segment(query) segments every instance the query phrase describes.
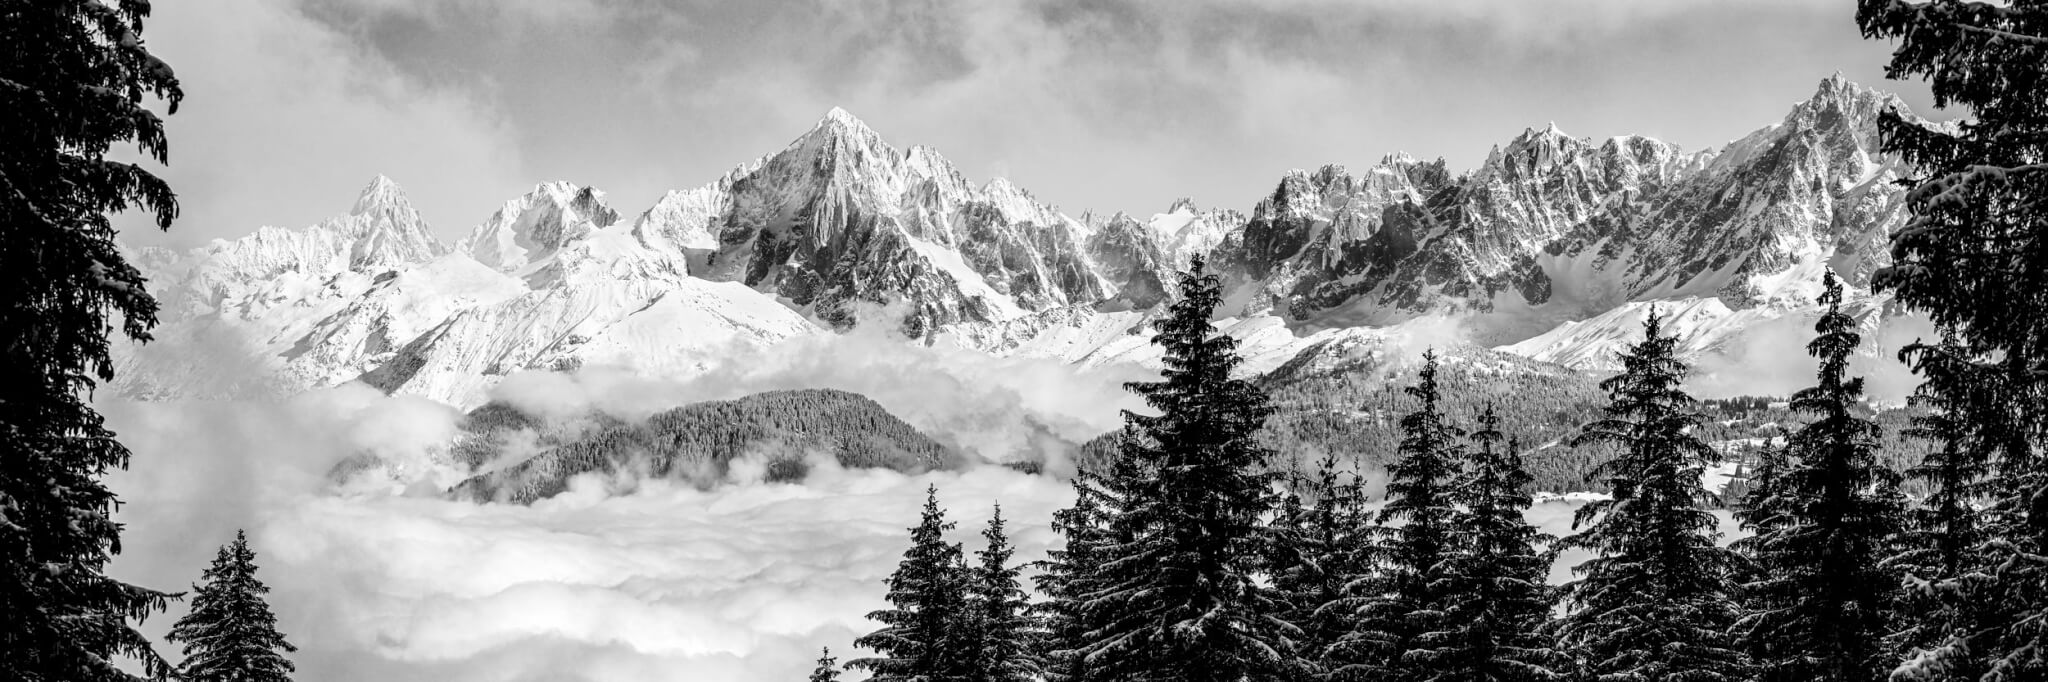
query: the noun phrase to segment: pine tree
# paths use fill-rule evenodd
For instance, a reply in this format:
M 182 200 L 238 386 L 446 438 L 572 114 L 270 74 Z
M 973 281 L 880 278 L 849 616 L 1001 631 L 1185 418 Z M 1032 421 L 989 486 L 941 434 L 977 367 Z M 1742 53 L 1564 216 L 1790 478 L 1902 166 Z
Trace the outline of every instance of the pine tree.
M 1583 427 L 1573 446 L 1608 445 L 1616 456 L 1593 471 L 1611 487 L 1611 498 L 1588 503 L 1577 512 L 1574 525 L 1585 529 L 1560 541 L 1561 548 L 1589 550 L 1596 555 L 1574 569 L 1580 578 L 1563 587 L 1569 611 L 1555 627 L 1561 645 L 1580 659 L 1581 673 L 1601 682 L 1684 680 L 1691 682 L 1736 682 L 1746 675 L 1744 660 L 1728 633 L 1737 615 L 1731 576 L 1740 559 L 1727 549 L 1716 547 L 1716 521 L 1705 508 L 1716 500 L 1700 483 L 1704 468 L 1716 458 L 1714 451 L 1690 432 L 1703 418 L 1693 410 L 1694 400 L 1679 387 L 1689 368 L 1675 357 L 1676 337 L 1663 335 L 1661 318 L 1654 310 L 1645 324 L 1645 338 L 1622 355 L 1623 372 L 1600 383 L 1611 396 L 1603 418 Z
M 183 644 L 184 661 L 177 668 L 177 678 L 191 682 L 288 682 L 295 667 L 283 654 L 298 650 L 276 629 L 276 620 L 263 596 L 270 591 L 256 576 L 255 553 L 248 546 L 245 534 L 238 530 L 235 540 L 220 549 L 213 563 L 203 574 L 201 584 L 195 585 L 189 613 L 174 624 L 166 640 Z
M 912 545 L 888 581 L 888 600 L 894 608 L 869 613 L 867 618 L 882 623 L 884 627 L 856 640 L 854 645 L 877 652 L 878 656 L 848 661 L 848 667 L 868 670 L 875 682 L 930 682 L 959 679 L 971 659 L 961 641 L 962 626 L 968 616 L 967 586 L 961 546 L 944 540 L 944 534 L 956 525 L 944 519 L 944 512 L 938 502 L 936 486 L 930 486 L 919 524 L 910 529 Z
M 1082 608 L 1103 623 L 1091 635 L 1085 661 L 1100 679 L 1189 682 L 1237 682 L 1288 679 L 1298 670 L 1293 628 L 1276 615 L 1286 606 L 1253 576 L 1266 530 L 1261 517 L 1269 511 L 1272 475 L 1261 470 L 1272 454 L 1253 437 L 1272 410 L 1265 395 L 1250 382 L 1230 376 L 1241 362 L 1232 338 L 1218 333 L 1209 317 L 1221 301 L 1220 281 L 1198 259 L 1178 278 L 1182 296 L 1155 325 L 1154 342 L 1164 347 L 1163 381 L 1127 383 L 1158 415 L 1125 414 L 1127 432 L 1119 453 L 1123 468 L 1110 483 L 1120 502 L 1102 550 L 1101 582 Z
M 137 0 L 0 0 L 0 183 L 0 331 L 0 490 L 0 680 L 132 680 L 118 665 L 121 658 L 139 659 L 144 674 L 163 675 L 169 666 L 128 622 L 162 610 L 168 596 L 106 577 L 104 568 L 119 548 L 120 527 L 110 518 L 118 500 L 100 479 L 111 469 L 126 468 L 129 456 L 88 402 L 93 386 L 112 377 L 108 334 L 117 325 L 131 339 L 146 340 L 157 310 L 139 272 L 122 257 L 108 214 L 134 207 L 153 214 L 164 229 L 176 215 L 176 199 L 168 185 L 138 165 L 104 158 L 114 145 L 133 142 L 144 157 L 164 163 L 168 149 L 161 119 L 142 105 L 146 96 L 164 100 L 172 113 L 183 96 L 172 70 L 149 52 L 141 38 L 150 3 Z
M 1983 568 L 1973 551 L 1984 538 L 1975 505 L 1987 495 L 1984 486 L 1988 459 L 1993 455 L 1981 440 L 1974 439 L 1966 412 L 1973 403 L 1952 394 L 1955 387 L 1985 384 L 1949 373 L 1972 373 L 1979 368 L 1960 359 L 1951 334 L 1942 343 L 1909 345 L 1902 354 L 1926 380 L 1910 399 L 1929 413 L 1915 418 L 1905 434 L 1934 443 L 1937 447 L 1921 462 L 1905 471 L 1905 477 L 1925 487 L 1926 495 L 1907 511 L 1903 527 L 1893 541 L 1896 552 L 1884 565 L 1918 588 L 1904 591 L 1896 608 L 1896 628 L 1886 642 L 1895 660 L 1918 659 L 1919 653 L 1959 641 L 1957 635 L 1967 632 L 1975 609 L 1935 586 L 1952 585 L 1967 572 Z M 1947 678 L 1976 679 L 1985 668 L 1967 656 L 1947 656 L 1939 659 Z
M 1084 469 L 1071 480 L 1075 493 L 1075 504 L 1054 513 L 1053 529 L 1065 539 L 1064 547 L 1048 551 L 1048 558 L 1039 564 L 1040 572 L 1033 580 L 1043 600 L 1031 606 L 1029 611 L 1039 620 L 1042 636 L 1037 640 L 1037 664 L 1049 682 L 1080 682 L 1088 679 L 1083 653 L 1091 641 L 1088 636 L 1098 625 L 1083 608 L 1087 596 L 1094 592 L 1103 544 L 1106 540 L 1104 528 L 1108 503 L 1096 477 Z
M 1906 571 L 1898 629 L 1888 639 L 1898 665 L 1892 676 L 1904 680 L 1997 679 L 2027 672 L 2023 657 L 2016 660 L 1998 651 L 2006 645 L 2025 650 L 2026 644 L 2005 639 L 2013 622 L 2026 622 L 2039 607 L 2029 603 L 2032 595 L 2011 593 L 2027 571 L 2012 560 L 2031 561 L 2029 553 L 2010 539 L 2024 524 L 2027 503 L 2010 484 L 2023 478 L 2028 454 L 2015 457 L 2010 453 L 2030 448 L 2021 425 L 2023 402 L 2016 394 L 2024 382 L 2009 375 L 2007 367 L 1977 361 L 1981 356 L 1953 335 L 1940 344 L 1914 344 L 1901 353 L 1925 379 L 1915 397 L 1936 410 L 1916 423 L 1914 433 L 1943 441 L 1943 447 L 1914 471 L 1929 478 L 1930 492 L 1895 541 L 1901 551 L 1892 561 Z
M 1352 629 L 1355 618 L 1347 601 L 1346 588 L 1369 570 L 1372 525 L 1366 510 L 1358 476 L 1347 479 L 1337 465 L 1337 455 L 1331 452 L 1317 462 L 1314 481 L 1298 482 L 1282 500 L 1282 509 L 1276 516 L 1267 570 L 1274 588 L 1288 605 L 1280 616 L 1301 631 L 1300 650 L 1305 659 L 1320 665 L 1329 648 Z M 1313 500 L 1305 504 L 1301 494 L 1305 493 Z
M 1332 676 L 1342 680 L 1387 679 L 1433 679 L 1440 672 L 1434 659 L 1416 638 L 1441 626 L 1450 599 L 1440 578 L 1445 564 L 1457 550 L 1454 526 L 1458 514 L 1450 488 L 1463 456 L 1458 442 L 1463 432 L 1449 424 L 1440 410 L 1437 381 L 1438 357 L 1433 350 L 1425 353 L 1417 383 L 1403 390 L 1418 402 L 1417 410 L 1401 418 L 1403 438 L 1397 449 L 1401 458 L 1388 468 L 1387 501 L 1377 520 L 1382 524 L 1401 522 L 1389 530 L 1378 548 L 1380 579 L 1361 583 L 1367 594 L 1355 595 L 1359 624 L 1336 645 Z
M 1034 655 L 1034 630 L 1032 621 L 1026 612 L 1029 600 L 1019 581 L 1021 570 L 1009 563 L 1014 553 L 1005 531 L 999 504 L 982 536 L 988 545 L 977 553 L 978 564 L 973 568 L 973 654 L 972 667 L 965 677 L 966 682 L 1027 682 L 1036 678 L 1042 673 Z
M 1826 307 L 1807 352 L 1820 360 L 1817 384 L 1794 394 L 1791 407 L 1814 418 L 1787 439 L 1783 467 L 1768 486 L 1772 499 L 1762 507 L 1763 518 L 1745 519 L 1757 532 L 1743 543 L 1759 568 L 1760 578 L 1742 588 L 1755 602 L 1736 628 L 1752 651 L 1764 654 L 1755 661 L 1764 679 L 1791 682 L 1853 682 L 1882 680 L 1891 668 L 1882 643 L 1899 578 L 1879 565 L 1890 549 L 1886 541 L 1899 529 L 1903 509 L 1897 496 L 1898 476 L 1878 462 L 1879 425 L 1855 413 L 1862 400 L 1863 380 L 1847 376 L 1849 359 L 1861 342 L 1854 319 L 1841 311 L 1842 287 L 1830 271 L 1824 275 L 1820 303 Z
M 1523 468 L 1518 443 L 1503 444 L 1495 409 L 1488 405 L 1477 418 L 1478 429 L 1471 434 L 1471 462 L 1454 487 L 1453 498 L 1464 508 L 1457 518 L 1456 534 L 1462 538 L 1462 549 L 1448 560 L 1441 581 L 1448 601 L 1440 628 L 1417 639 L 1430 653 L 1431 680 L 1447 682 L 1536 682 L 1560 678 L 1564 660 L 1545 630 L 1550 615 L 1552 589 L 1545 583 L 1552 559 L 1538 547 L 1549 540 L 1524 518 L 1533 500 L 1527 490 L 1533 479 Z
M 829 647 L 821 649 L 821 655 L 808 679 L 808 682 L 839 682 L 840 672 L 837 667 L 837 661 L 830 653 Z
M 1980 566 L 1947 580 L 1912 584 L 1915 600 L 1940 600 L 1967 614 L 1943 640 L 1919 649 L 1894 674 L 1905 679 L 1941 679 L 1980 672 L 1984 680 L 2048 679 L 2048 463 L 2041 455 L 2048 430 L 2048 296 L 2048 207 L 2048 67 L 2048 6 L 2037 0 L 2003 3 L 1942 0 L 1914 3 L 1860 0 L 1857 21 L 1865 36 L 1897 41 L 1886 75 L 1930 80 L 1937 107 L 1962 106 L 1969 116 L 1948 126 L 1924 126 L 1894 111 L 1879 119 L 1882 146 L 1917 169 L 1904 201 L 1913 218 L 1892 236 L 1892 265 L 1874 274 L 1873 285 L 1956 333 L 1943 360 L 1973 367 L 1924 375 L 1941 393 L 1957 401 L 1966 439 L 1989 455 L 1977 530 L 1982 536 L 1968 553 Z

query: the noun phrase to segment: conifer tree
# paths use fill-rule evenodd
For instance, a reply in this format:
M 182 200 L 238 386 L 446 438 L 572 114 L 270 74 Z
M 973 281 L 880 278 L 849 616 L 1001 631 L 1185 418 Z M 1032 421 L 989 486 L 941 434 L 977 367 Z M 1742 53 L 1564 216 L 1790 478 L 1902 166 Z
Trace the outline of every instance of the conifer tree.
M 976 553 L 978 561 L 972 570 L 972 646 L 973 660 L 965 678 L 966 682 L 1026 682 L 1037 678 L 1041 671 L 1034 655 L 1034 627 L 1026 611 L 1029 600 L 1019 581 L 1021 570 L 1009 563 L 1014 553 L 1006 534 L 999 504 L 983 534 L 987 546 Z
M 848 667 L 867 670 L 875 682 L 930 682 L 959 679 L 972 659 L 960 636 L 968 614 L 967 586 L 961 546 L 945 541 L 944 534 L 956 525 L 945 520 L 935 486 L 930 486 L 919 524 L 910 529 L 912 545 L 888 581 L 888 600 L 894 608 L 868 613 L 868 618 L 884 624 L 882 628 L 856 640 L 855 645 L 876 652 L 878 656 L 848 661 Z
M 1064 538 L 1064 546 L 1048 551 L 1048 558 L 1039 564 L 1040 572 L 1033 580 L 1043 600 L 1030 606 L 1030 612 L 1038 619 L 1042 634 L 1037 643 L 1037 664 L 1049 682 L 1079 682 L 1089 679 L 1083 654 L 1091 640 L 1088 636 L 1098 625 L 1083 608 L 1086 599 L 1094 590 L 1105 536 L 1104 527 L 1108 503 L 1096 477 L 1084 469 L 1070 481 L 1075 492 L 1075 503 L 1053 514 L 1053 529 Z
M 150 4 L 140 0 L 0 0 L 0 229 L 0 376 L 0 578 L 0 680 L 136 680 L 120 666 L 121 658 L 136 659 L 147 676 L 167 674 L 169 666 L 129 622 L 163 610 L 167 595 L 109 578 L 103 570 L 119 548 L 120 526 L 110 519 L 118 500 L 100 479 L 109 471 L 127 467 L 129 454 L 88 402 L 93 386 L 112 377 L 108 334 L 117 327 L 130 339 L 146 341 L 158 310 L 139 272 L 124 259 L 108 214 L 138 208 L 166 229 L 178 210 L 170 187 L 138 164 L 106 159 L 114 145 L 134 144 L 140 156 L 162 163 L 168 155 L 163 121 L 144 106 L 145 97 L 165 101 L 173 114 L 183 96 L 172 70 L 149 52 L 141 35 Z
M 1564 660 L 1545 630 L 1550 615 L 1552 589 L 1546 584 L 1551 558 L 1538 547 L 1549 540 L 1525 519 L 1532 500 L 1527 488 L 1534 479 L 1523 468 L 1518 442 L 1504 445 L 1495 408 L 1487 406 L 1477 418 L 1478 429 L 1472 433 L 1469 465 L 1453 487 L 1453 497 L 1462 507 L 1455 530 L 1463 547 L 1446 562 L 1441 581 L 1448 600 L 1442 624 L 1417 639 L 1427 651 L 1433 680 L 1445 682 L 1538 682 L 1560 678 Z
M 837 667 L 837 661 L 830 653 L 829 647 L 821 649 L 821 656 L 817 660 L 815 668 L 808 678 L 808 682 L 839 682 L 840 672 Z
M 1282 617 L 1301 631 L 1300 650 L 1304 659 L 1320 665 L 1330 646 L 1352 629 L 1355 616 L 1347 601 L 1346 587 L 1366 574 L 1371 558 L 1369 548 L 1372 528 L 1357 476 L 1347 479 L 1338 467 L 1336 453 L 1327 454 L 1317 462 L 1314 480 L 1297 483 L 1297 489 L 1282 498 L 1282 510 L 1276 515 L 1268 568 L 1273 586 L 1288 604 Z M 1313 501 L 1304 504 L 1301 493 L 1306 493 Z
M 1581 673 L 1592 679 L 1619 682 L 1683 680 L 1690 682 L 1735 682 L 1746 677 L 1745 662 L 1729 634 L 1737 615 L 1731 576 L 1740 559 L 1727 549 L 1716 547 L 1716 521 L 1706 509 L 1716 498 L 1700 482 L 1705 467 L 1716 458 L 1714 451 L 1689 431 L 1703 419 L 1680 384 L 1689 367 L 1675 357 L 1676 337 L 1664 335 L 1661 318 L 1654 310 L 1645 323 L 1645 338 L 1622 355 L 1623 372 L 1600 383 L 1611 394 L 1604 418 L 1584 426 L 1573 446 L 1608 445 L 1616 456 L 1592 471 L 1610 486 L 1611 498 L 1588 503 L 1577 512 L 1574 527 L 1584 529 L 1560 542 L 1561 547 L 1587 550 L 1596 555 L 1574 569 L 1580 578 L 1563 587 L 1569 610 L 1555 628 L 1561 645 L 1579 658 Z
M 1951 580 L 1910 583 L 1915 599 L 1939 599 L 1969 613 L 1944 640 L 1917 650 L 1894 674 L 1901 679 L 1941 679 L 1978 672 L 1987 680 L 2048 679 L 2048 527 L 2048 462 L 2042 457 L 2048 429 L 2048 296 L 2048 220 L 2048 69 L 2048 6 L 2036 0 L 2004 3 L 1944 0 L 1916 3 L 1860 0 L 1857 21 L 1865 36 L 1897 41 L 1886 71 L 1889 77 L 1928 79 L 1938 107 L 1961 106 L 1969 115 L 1950 126 L 1925 126 L 1894 111 L 1879 119 L 1882 146 L 1917 169 L 1904 200 L 1912 218 L 1892 236 L 1892 265 L 1875 273 L 1872 284 L 1957 334 L 1945 352 L 1971 369 L 1924 375 L 1928 382 L 1971 381 L 1937 388 L 1958 401 L 1967 439 L 1990 454 L 1978 527 L 1981 537 L 1969 553 L 1982 569 L 1964 571 Z
M 1209 318 L 1221 300 L 1220 281 L 1197 258 L 1178 280 L 1182 296 L 1155 325 L 1154 342 L 1164 347 L 1162 381 L 1127 383 L 1158 415 L 1125 412 L 1126 432 L 1118 457 L 1128 463 L 1113 483 L 1120 505 L 1110 522 L 1110 540 L 1102 547 L 1101 582 L 1083 607 L 1103 624 L 1092 632 L 1085 660 L 1098 679 L 1189 682 L 1254 682 L 1292 678 L 1298 670 L 1294 628 L 1277 616 L 1286 605 L 1254 577 L 1266 529 L 1261 517 L 1269 511 L 1272 475 L 1262 470 L 1272 453 L 1253 438 L 1271 411 L 1266 396 L 1250 382 L 1231 376 L 1241 362 L 1234 339 L 1218 333 Z
M 1878 462 L 1879 425 L 1855 413 L 1862 400 L 1863 379 L 1848 376 L 1848 361 L 1861 341 L 1855 320 L 1841 310 L 1842 286 L 1828 271 L 1819 302 L 1826 307 L 1807 352 L 1820 360 L 1817 384 L 1794 394 L 1791 407 L 1813 418 L 1787 439 L 1782 467 L 1766 487 L 1773 498 L 1761 507 L 1763 518 L 1744 518 L 1757 532 L 1742 544 L 1750 553 L 1761 577 L 1742 588 L 1753 602 L 1737 629 L 1752 652 L 1764 655 L 1754 661 L 1765 680 L 1792 682 L 1854 682 L 1882 680 L 1892 667 L 1882 646 L 1898 578 L 1880 566 L 1902 516 L 1897 475 Z
M 1343 636 L 1334 651 L 1332 676 L 1341 680 L 1388 679 L 1433 679 L 1438 672 L 1435 660 L 1416 639 L 1424 633 L 1434 631 L 1442 624 L 1449 598 L 1441 578 L 1445 563 L 1457 552 L 1454 528 L 1458 514 L 1450 487 L 1464 457 L 1459 442 L 1463 432 L 1449 424 L 1439 407 L 1438 357 L 1433 350 L 1426 353 L 1416 384 L 1403 390 L 1417 401 L 1417 409 L 1401 419 L 1403 438 L 1397 449 L 1401 458 L 1388 468 L 1387 501 L 1377 520 L 1382 524 L 1400 521 L 1400 526 L 1385 530 L 1377 549 L 1379 579 L 1359 583 L 1365 593 L 1353 596 L 1359 618 L 1354 630 Z
M 175 623 L 166 639 L 183 645 L 184 660 L 177 667 L 177 678 L 191 682 L 288 682 L 295 667 L 283 654 L 297 650 L 276 628 L 276 620 L 262 596 L 270 591 L 256 576 L 255 554 L 248 546 L 245 534 L 238 530 L 235 540 L 220 549 L 212 565 L 203 573 L 202 583 L 194 586 L 190 612 Z
M 1975 505 L 1985 497 L 1986 464 L 1992 454 L 1982 441 L 1974 438 L 1967 412 L 1973 403 L 1951 393 L 1958 387 L 1985 384 L 1947 374 L 1976 372 L 1976 365 L 1959 359 L 1952 334 L 1943 343 L 1910 345 L 1901 353 L 1926 380 L 1910 399 L 1929 411 L 1915 418 L 1905 434 L 1931 442 L 1937 447 L 1918 464 L 1906 470 L 1906 478 L 1920 484 L 1927 492 L 1906 513 L 1903 527 L 1893 541 L 1896 552 L 1884 565 L 1921 589 L 1905 590 L 1896 606 L 1896 629 L 1887 639 L 1894 660 L 1918 659 L 1920 652 L 1961 641 L 1957 636 L 1967 632 L 1976 608 L 1933 586 L 1953 584 L 1967 572 L 1983 568 L 1973 551 L 1984 538 Z M 1942 657 L 1939 664 L 1952 679 L 1977 679 L 1985 668 L 1969 656 Z

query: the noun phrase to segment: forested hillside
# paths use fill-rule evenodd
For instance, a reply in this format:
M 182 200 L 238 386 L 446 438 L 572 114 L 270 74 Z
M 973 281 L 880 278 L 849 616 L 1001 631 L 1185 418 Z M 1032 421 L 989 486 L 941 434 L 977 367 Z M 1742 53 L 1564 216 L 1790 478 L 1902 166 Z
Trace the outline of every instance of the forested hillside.
M 765 392 L 733 400 L 695 403 L 660 412 L 640 424 L 596 413 L 570 427 L 552 426 L 507 404 L 493 402 L 471 413 L 465 421 L 466 434 L 455 450 L 459 460 L 481 472 L 449 491 L 459 498 L 527 503 L 565 492 L 572 477 L 588 473 L 677 480 L 706 485 L 726 480 L 739 460 L 752 461 L 765 481 L 801 480 L 808 470 L 810 456 L 829 457 L 841 466 L 917 472 L 946 466 L 951 457 L 943 447 L 864 396 L 828 388 Z M 516 451 L 507 445 L 531 437 L 531 458 L 505 462 Z

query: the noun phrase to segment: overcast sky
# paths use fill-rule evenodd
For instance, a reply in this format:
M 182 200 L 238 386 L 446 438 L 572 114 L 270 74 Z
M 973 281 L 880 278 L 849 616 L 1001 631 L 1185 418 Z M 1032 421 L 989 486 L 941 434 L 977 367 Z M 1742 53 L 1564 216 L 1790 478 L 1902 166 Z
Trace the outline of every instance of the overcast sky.
M 1521 130 L 1553 122 L 1573 136 L 1646 134 L 1692 148 L 1716 146 L 1779 119 L 1831 72 L 1899 93 L 1917 110 L 1928 110 L 1924 85 L 1882 80 L 1889 45 L 1858 37 L 1851 0 L 1298 0 L 1106 2 L 1083 0 L 413 0 L 182 0 L 159 3 L 146 31 L 149 45 L 177 69 L 189 97 L 170 125 L 172 164 L 166 171 L 186 209 L 170 236 L 130 230 L 131 242 L 189 244 L 245 234 L 259 225 L 302 226 L 344 210 L 377 172 L 399 181 L 443 238 L 459 238 L 503 203 L 543 181 L 568 180 L 605 189 L 622 213 L 637 215 L 665 190 L 703 185 L 741 162 L 778 150 L 837 104 L 856 114 L 900 148 L 922 143 L 938 149 L 977 182 L 1003 175 L 1064 210 L 1158 212 L 1183 195 L 1206 207 L 1250 208 L 1287 169 L 1337 163 L 1361 168 L 1396 150 L 1468 169 Z

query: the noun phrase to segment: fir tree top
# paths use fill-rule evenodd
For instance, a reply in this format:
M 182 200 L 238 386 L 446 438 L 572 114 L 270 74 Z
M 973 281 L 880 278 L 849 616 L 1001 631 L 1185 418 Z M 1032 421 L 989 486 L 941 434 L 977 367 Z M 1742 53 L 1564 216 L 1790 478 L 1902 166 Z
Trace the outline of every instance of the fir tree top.
M 194 682 L 288 682 L 295 666 L 282 654 L 298 650 L 276 629 L 276 620 L 262 596 L 270 591 L 256 576 L 255 555 L 242 531 L 238 531 L 235 540 L 220 549 L 212 565 L 202 574 L 202 582 L 194 586 L 191 612 L 176 622 L 166 639 L 183 643 L 184 660 L 178 667 L 179 677 Z
M 808 678 L 808 682 L 838 682 L 840 673 L 836 665 L 836 658 L 832 656 L 829 647 L 821 648 L 821 654 L 816 662 L 816 666 Z

